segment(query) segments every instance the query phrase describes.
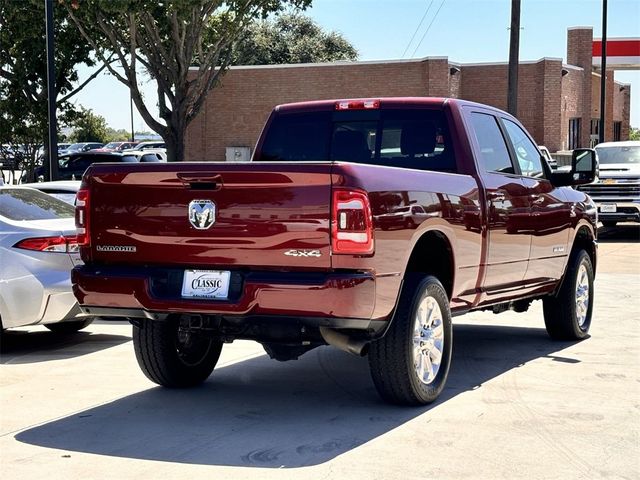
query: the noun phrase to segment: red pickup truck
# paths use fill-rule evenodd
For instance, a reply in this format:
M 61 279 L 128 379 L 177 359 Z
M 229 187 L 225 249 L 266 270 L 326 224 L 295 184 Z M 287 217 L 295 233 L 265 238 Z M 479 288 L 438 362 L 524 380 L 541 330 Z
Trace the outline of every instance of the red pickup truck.
M 479 309 L 525 311 L 533 300 L 543 300 L 545 325 L 552 339 L 584 339 L 591 323 L 596 252 L 596 208 L 587 195 L 569 187 L 594 180 L 596 165 L 594 150 L 575 150 L 571 172 L 551 172 L 531 137 L 515 118 L 493 107 L 452 99 L 418 98 L 384 98 L 297 103 L 276 107 L 267 122 L 250 163 L 97 164 L 88 169 L 77 197 L 76 217 L 83 264 L 72 271 L 73 290 L 86 314 L 130 318 L 137 362 L 150 380 L 168 387 L 190 387 L 208 379 L 225 344 L 239 338 L 259 341 L 271 357 L 280 360 L 294 359 L 317 346 L 328 344 L 359 355 L 368 355 L 373 380 L 381 396 L 389 402 L 417 405 L 434 401 L 446 385 L 453 343 L 451 317 Z M 387 225 L 384 219 L 417 206 L 405 221 Z

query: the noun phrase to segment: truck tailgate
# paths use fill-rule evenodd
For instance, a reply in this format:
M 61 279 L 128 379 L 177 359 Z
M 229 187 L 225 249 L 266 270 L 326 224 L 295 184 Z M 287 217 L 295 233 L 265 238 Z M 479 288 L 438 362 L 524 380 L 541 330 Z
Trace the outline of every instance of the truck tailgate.
M 98 264 L 152 265 L 218 268 L 249 267 L 319 269 L 330 269 L 330 225 L 331 163 L 267 163 L 236 164 L 218 163 L 122 164 L 104 164 L 91 166 L 84 178 L 90 192 L 90 248 L 82 253 Z

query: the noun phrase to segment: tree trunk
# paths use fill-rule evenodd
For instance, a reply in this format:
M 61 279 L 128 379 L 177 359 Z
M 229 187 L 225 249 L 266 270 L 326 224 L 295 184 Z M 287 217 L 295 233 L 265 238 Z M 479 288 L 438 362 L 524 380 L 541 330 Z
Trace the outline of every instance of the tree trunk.
M 181 131 L 178 129 L 171 128 L 170 133 L 164 139 L 166 144 L 167 154 L 167 161 L 170 162 L 180 161 L 184 161 L 185 139 L 185 130 Z

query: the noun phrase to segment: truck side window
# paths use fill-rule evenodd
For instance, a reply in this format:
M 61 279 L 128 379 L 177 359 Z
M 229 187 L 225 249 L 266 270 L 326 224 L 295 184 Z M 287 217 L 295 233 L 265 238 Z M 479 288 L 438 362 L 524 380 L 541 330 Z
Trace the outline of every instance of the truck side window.
M 516 154 L 522 175 L 539 178 L 544 177 L 544 171 L 542 166 L 540 153 L 535 145 L 531 141 L 522 129 L 515 123 L 503 117 L 503 122 L 509 138 Z
M 495 117 L 491 115 L 477 112 L 472 112 L 470 116 L 474 131 L 480 150 L 479 160 L 481 168 L 488 172 L 506 173 L 513 174 L 515 173 L 506 144 Z

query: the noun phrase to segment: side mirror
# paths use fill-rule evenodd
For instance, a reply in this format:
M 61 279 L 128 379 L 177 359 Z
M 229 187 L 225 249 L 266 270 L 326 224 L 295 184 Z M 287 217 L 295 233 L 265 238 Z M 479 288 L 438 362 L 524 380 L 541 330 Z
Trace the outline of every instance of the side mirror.
M 572 154 L 572 167 L 571 171 L 573 175 L 574 185 L 586 184 L 593 182 L 597 175 L 598 163 L 597 155 L 594 149 L 584 149 L 575 149 Z
M 592 183 L 598 175 L 598 161 L 597 154 L 594 149 L 589 149 L 582 148 L 573 150 L 572 157 L 571 170 L 567 171 L 563 169 L 553 170 L 551 177 L 551 181 L 554 186 L 573 186 Z

